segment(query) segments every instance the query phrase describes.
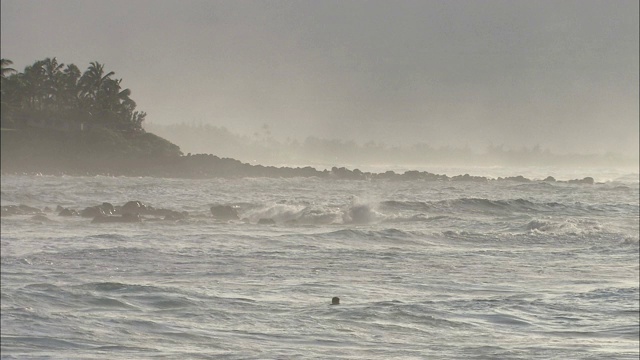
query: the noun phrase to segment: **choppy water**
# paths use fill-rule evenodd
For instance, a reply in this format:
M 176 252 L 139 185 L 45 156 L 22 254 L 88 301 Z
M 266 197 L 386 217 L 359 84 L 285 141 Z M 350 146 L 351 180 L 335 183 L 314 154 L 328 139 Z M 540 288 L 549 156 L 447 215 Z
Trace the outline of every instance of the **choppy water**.
M 137 224 L 92 224 L 90 219 L 45 213 L 49 221 L 24 214 L 1 218 L 1 358 L 111 359 L 116 358 L 272 359 L 301 358 L 387 359 L 391 358 L 564 359 L 638 359 L 639 349 L 639 189 L 637 175 L 591 186 L 541 182 L 527 183 L 502 182 L 470 183 L 407 181 L 338 181 L 311 179 L 182 180 L 143 178 L 2 176 L 2 205 L 24 204 L 40 208 L 61 206 L 81 209 L 107 201 L 117 206 L 131 200 L 190 213 L 188 220 L 168 221 L 150 219 Z M 244 221 L 216 221 L 208 209 L 215 204 L 236 205 Z M 274 218 L 276 225 L 257 225 L 259 218 Z M 340 296 L 342 305 L 329 306 L 332 296 Z

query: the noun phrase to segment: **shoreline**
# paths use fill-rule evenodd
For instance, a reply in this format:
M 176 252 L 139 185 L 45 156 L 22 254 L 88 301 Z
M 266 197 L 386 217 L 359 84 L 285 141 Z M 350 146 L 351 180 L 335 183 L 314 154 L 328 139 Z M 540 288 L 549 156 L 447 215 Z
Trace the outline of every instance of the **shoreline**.
M 526 167 L 519 168 L 507 167 L 501 171 L 485 172 L 481 175 L 471 175 L 475 167 L 452 167 L 444 174 L 437 174 L 432 171 L 409 169 L 407 165 L 385 165 L 396 170 L 385 170 L 384 165 L 376 167 L 364 165 L 365 171 L 359 169 L 335 166 L 321 170 L 310 166 L 275 166 L 246 163 L 232 158 L 222 158 L 212 154 L 183 154 L 178 146 L 152 133 L 129 134 L 101 128 L 79 133 L 71 133 L 35 128 L 27 128 L 14 132 L 2 131 L 2 147 L 0 167 L 0 175 L 111 176 L 199 179 L 230 178 L 292 178 L 296 177 L 347 180 L 379 180 L 402 181 L 406 180 L 467 182 L 512 181 L 522 183 L 538 181 L 575 183 L 591 185 L 597 183 L 593 175 L 600 173 L 595 169 L 582 168 L 580 172 L 570 171 L 565 166 L 555 173 L 552 168 L 539 168 L 535 174 Z M 597 181 L 611 181 L 612 177 L 606 175 Z M 442 165 L 433 164 L 430 168 L 442 170 Z M 415 167 L 426 169 L 425 165 Z M 454 174 L 457 169 L 460 173 Z
M 543 178 L 531 178 L 521 175 L 498 177 L 471 175 L 467 173 L 453 176 L 432 173 L 427 171 L 409 170 L 402 172 L 397 172 L 390 170 L 383 172 L 364 172 L 358 169 L 348 169 L 344 167 L 333 167 L 329 170 L 318 170 L 310 166 L 302 167 L 273 166 L 253 165 L 228 158 L 222 158 L 209 154 L 197 154 L 168 159 L 164 162 L 148 162 L 143 159 L 133 159 L 122 167 L 106 166 L 105 170 L 97 170 L 98 164 L 94 164 L 91 169 L 79 167 L 68 168 L 31 165 L 19 165 L 13 164 L 6 166 L 4 161 L 0 169 L 0 176 L 77 176 L 142 177 L 188 179 L 227 179 L 250 178 L 313 178 L 335 180 L 374 181 L 379 180 L 398 181 L 478 182 L 507 181 L 522 183 L 534 182 L 580 184 L 590 185 L 604 183 L 598 182 L 591 176 L 566 180 L 559 180 L 550 175 Z

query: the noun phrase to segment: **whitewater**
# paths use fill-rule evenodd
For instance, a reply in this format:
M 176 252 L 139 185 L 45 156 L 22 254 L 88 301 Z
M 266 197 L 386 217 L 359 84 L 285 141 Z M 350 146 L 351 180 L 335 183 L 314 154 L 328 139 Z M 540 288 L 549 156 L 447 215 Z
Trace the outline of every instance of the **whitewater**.
M 1 217 L 1 359 L 392 359 L 637 359 L 639 355 L 639 175 L 622 173 L 600 178 L 592 185 L 537 181 L 526 182 L 504 181 L 470 182 L 438 181 L 339 180 L 311 178 L 183 179 L 1 175 L 1 206 L 22 204 L 44 210 L 41 215 L 10 215 Z M 58 216 L 56 206 L 79 210 L 107 202 L 120 206 L 130 200 L 190 214 L 179 221 L 146 216 L 141 223 L 92 223 L 90 218 Z M 239 220 L 215 220 L 209 207 L 223 204 L 237 209 Z M 330 305 L 333 296 L 340 296 L 340 305 Z M 258 224 L 268 217 L 276 224 Z

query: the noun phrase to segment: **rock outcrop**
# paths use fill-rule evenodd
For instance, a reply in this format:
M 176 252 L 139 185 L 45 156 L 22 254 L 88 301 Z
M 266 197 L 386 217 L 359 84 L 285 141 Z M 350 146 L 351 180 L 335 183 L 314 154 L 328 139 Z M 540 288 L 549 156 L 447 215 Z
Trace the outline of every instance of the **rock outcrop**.
M 221 220 L 238 220 L 239 218 L 237 211 L 237 209 L 229 205 L 215 205 L 211 206 L 210 210 L 214 218 Z

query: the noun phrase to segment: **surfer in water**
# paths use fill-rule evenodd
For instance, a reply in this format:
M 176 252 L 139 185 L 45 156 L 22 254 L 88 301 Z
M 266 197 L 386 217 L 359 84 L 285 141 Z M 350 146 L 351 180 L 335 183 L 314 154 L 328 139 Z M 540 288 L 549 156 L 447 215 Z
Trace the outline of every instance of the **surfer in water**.
M 340 298 L 338 297 L 333 297 L 331 303 L 331 305 L 339 305 L 340 303 Z

